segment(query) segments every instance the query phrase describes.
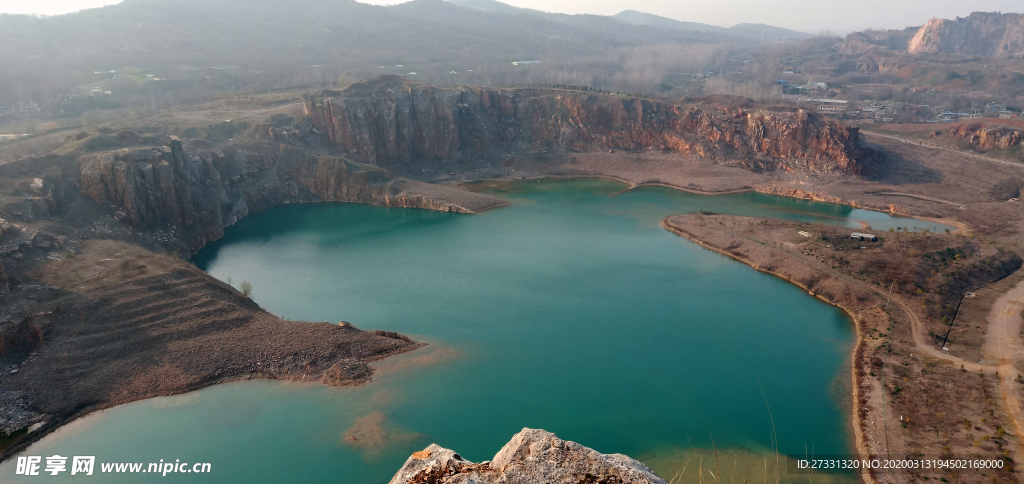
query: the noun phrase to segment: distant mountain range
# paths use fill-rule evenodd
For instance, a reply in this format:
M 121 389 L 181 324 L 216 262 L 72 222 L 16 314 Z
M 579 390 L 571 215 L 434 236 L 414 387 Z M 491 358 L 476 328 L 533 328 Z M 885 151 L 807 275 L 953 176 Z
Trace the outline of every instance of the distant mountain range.
M 761 40 L 774 42 L 800 40 L 812 37 L 812 34 L 805 33 L 763 24 L 742 23 L 726 28 L 695 22 L 682 21 L 634 10 L 626 10 L 610 17 L 615 20 L 631 25 L 687 31 L 716 33 L 756 40 Z M 555 21 L 563 21 L 567 19 L 581 16 L 544 12 L 539 10 L 520 8 L 493 0 L 446 0 L 461 7 L 491 12 L 510 13 L 526 13 L 540 16 Z
M 726 28 L 693 22 L 686 22 L 632 10 L 626 10 L 611 17 L 617 20 L 634 25 L 645 26 L 653 26 L 683 30 L 721 33 L 756 40 L 761 40 L 773 42 L 803 40 L 814 36 L 810 34 L 764 24 L 748 23 L 742 23 Z
M 437 84 L 519 85 L 528 83 L 579 85 L 629 92 L 668 92 L 683 76 L 718 69 L 726 62 L 756 62 L 773 54 L 758 46 L 793 41 L 793 52 L 772 65 L 808 64 L 815 59 L 827 68 L 842 60 L 835 72 L 879 72 L 886 66 L 906 66 L 906 61 L 891 58 L 922 54 L 948 53 L 981 56 L 1024 55 L 1024 15 L 975 13 L 964 19 L 931 21 L 925 26 L 893 31 L 855 33 L 843 41 L 761 24 L 740 24 L 728 27 L 681 21 L 630 9 L 611 16 L 559 14 L 520 8 L 492 0 L 416 0 L 392 6 L 371 5 L 349 0 L 125 0 L 120 4 L 57 16 L 0 15 L 0 106 L 31 100 L 55 99 L 68 93 L 109 90 L 122 97 L 121 107 L 140 98 L 166 106 L 183 100 L 207 99 L 216 92 L 254 91 L 293 86 L 332 86 L 343 76 L 356 79 L 394 73 Z M 513 67 L 513 61 L 542 61 Z
M 6 66 L 58 62 L 69 68 L 115 68 L 120 65 L 217 64 L 229 63 L 258 69 L 277 64 L 315 64 L 344 63 L 357 66 L 448 59 L 453 64 L 477 64 L 483 59 L 540 57 L 545 54 L 584 55 L 617 47 L 672 43 L 747 43 L 803 39 L 810 35 L 763 25 L 743 24 L 727 28 L 679 21 L 629 10 L 613 16 L 555 14 L 519 8 L 491 0 L 417 0 L 392 6 L 374 6 L 350 0 L 324 1 L 304 0 L 125 0 L 121 4 L 57 16 L 40 18 L 22 15 L 0 15 L 0 59 Z
M 225 73 L 194 70 L 215 68 L 230 72 L 233 79 L 278 76 L 278 84 L 297 83 L 286 78 L 320 66 L 335 79 L 340 72 L 358 77 L 415 72 L 423 79 L 441 84 L 449 73 L 480 72 L 510 65 L 513 60 L 557 60 L 591 66 L 606 64 L 609 55 L 620 66 L 628 50 L 645 46 L 710 44 L 751 45 L 804 38 L 809 35 L 768 26 L 744 24 L 728 28 L 679 21 L 632 11 L 613 16 L 555 14 L 519 8 L 491 0 L 418 0 L 391 6 L 370 5 L 350 0 L 125 0 L 119 4 L 54 17 L 0 14 L 0 104 L 25 100 L 41 90 L 56 93 L 92 80 L 93 73 L 136 68 L 160 78 L 179 79 L 183 76 L 223 78 Z M 464 76 L 466 82 L 499 82 L 485 78 Z M 249 82 L 223 87 L 232 90 L 254 87 Z

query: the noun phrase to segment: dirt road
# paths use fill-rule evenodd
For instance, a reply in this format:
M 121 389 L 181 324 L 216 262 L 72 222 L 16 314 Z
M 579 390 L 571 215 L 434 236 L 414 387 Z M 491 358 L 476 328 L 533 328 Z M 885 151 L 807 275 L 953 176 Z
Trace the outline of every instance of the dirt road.
M 1017 380 L 1021 373 L 1012 363 L 1024 357 L 1024 347 L 1020 335 L 1022 320 L 1021 312 L 1024 307 L 1024 280 L 997 299 L 987 318 L 989 324 L 986 332 L 983 353 L 987 359 L 996 360 L 1001 383 L 1001 395 L 1008 415 L 1012 422 L 1014 433 L 1020 439 L 1024 439 L 1024 408 L 1021 404 Z M 1015 458 L 1020 460 L 1022 443 L 1018 442 L 1018 452 Z
M 999 376 L 1001 397 L 1003 408 L 1012 427 L 1012 432 L 1018 439 L 1013 460 L 1017 463 L 1024 463 L 1024 406 L 1021 402 L 1018 379 L 1021 372 L 1013 366 L 1014 361 L 1024 358 L 1024 344 L 1020 336 L 1022 321 L 1021 311 L 1024 307 L 1024 280 L 997 300 L 988 317 L 989 324 L 982 353 L 997 363 L 987 364 L 970 362 L 954 356 L 929 342 L 926 329 L 914 310 L 900 297 L 890 295 L 885 291 L 835 270 L 808 255 L 781 247 L 775 248 L 810 266 L 872 292 L 885 299 L 891 298 L 892 303 L 898 305 L 910 319 L 913 338 L 916 352 L 972 372 Z M 756 239 L 734 234 L 757 243 L 764 243 Z
M 930 144 L 925 144 L 921 141 L 907 139 L 896 136 L 866 131 L 860 131 L 865 135 L 869 137 L 880 137 L 894 140 L 914 145 L 951 152 L 956 154 L 962 156 L 995 163 L 1024 168 L 1024 164 L 1017 162 L 997 159 L 956 149 Z
M 986 358 L 996 360 L 1001 363 L 1012 364 L 1016 360 L 1024 358 L 1024 345 L 1021 341 L 1020 334 L 1022 323 L 1021 312 L 1024 307 L 1024 280 L 997 299 L 987 318 L 989 324 L 983 349 Z

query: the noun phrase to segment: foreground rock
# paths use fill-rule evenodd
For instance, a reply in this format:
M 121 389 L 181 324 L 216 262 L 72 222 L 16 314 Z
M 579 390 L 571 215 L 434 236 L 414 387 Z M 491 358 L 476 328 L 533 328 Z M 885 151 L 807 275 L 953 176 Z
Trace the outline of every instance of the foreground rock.
M 542 430 L 525 428 L 508 442 L 490 462 L 475 463 L 469 462 L 453 451 L 433 444 L 422 451 L 414 453 L 388 484 L 525 483 L 592 483 L 661 484 L 666 482 L 641 463 L 623 454 L 603 454 L 574 442 L 559 439 L 552 433 Z

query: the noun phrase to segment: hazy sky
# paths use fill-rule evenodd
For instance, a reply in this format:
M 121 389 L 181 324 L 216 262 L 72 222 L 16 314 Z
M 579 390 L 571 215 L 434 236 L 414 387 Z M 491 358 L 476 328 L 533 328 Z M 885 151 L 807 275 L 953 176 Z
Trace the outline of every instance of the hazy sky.
M 744 22 L 763 23 L 814 33 L 829 30 L 839 33 L 870 28 L 901 28 L 913 25 L 921 25 L 931 17 L 950 18 L 965 16 L 973 11 L 1024 12 L 1024 3 L 1020 0 L 976 0 L 968 2 L 960 0 L 694 0 L 508 0 L 504 2 L 516 6 L 563 13 L 613 14 L 626 9 L 633 9 L 677 19 L 726 26 Z M 120 0 L 0 0 L 0 12 L 17 13 L 35 13 L 53 15 L 115 3 Z M 361 0 L 366 3 L 385 4 L 401 3 L 396 0 Z

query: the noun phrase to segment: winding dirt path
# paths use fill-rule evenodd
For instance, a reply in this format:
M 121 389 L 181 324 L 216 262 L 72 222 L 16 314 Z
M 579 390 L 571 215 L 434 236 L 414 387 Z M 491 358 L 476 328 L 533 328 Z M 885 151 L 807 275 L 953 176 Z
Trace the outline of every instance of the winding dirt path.
M 1022 373 L 1012 365 L 1017 360 L 1024 358 L 1024 343 L 1019 335 L 1023 322 L 1021 312 L 1024 307 L 1024 280 L 998 299 L 989 314 L 983 353 L 990 358 L 998 361 L 992 365 L 966 361 L 941 350 L 928 342 L 923 324 L 909 305 L 897 296 L 892 296 L 891 301 L 899 306 L 908 316 L 911 322 L 912 334 L 917 352 L 954 365 L 960 365 L 967 371 L 996 375 L 1000 378 L 1000 390 L 1003 408 L 1018 441 L 1015 446 L 1014 461 L 1018 466 L 1024 466 L 1024 408 L 1021 402 L 1017 379 Z M 788 254 L 847 281 L 877 294 L 885 299 L 891 297 L 888 293 L 830 268 L 811 257 L 784 249 L 780 249 Z
M 1014 462 L 1024 467 L 1024 406 L 1021 402 L 1016 379 L 1023 373 L 1012 365 L 1016 360 L 1024 358 L 1024 343 L 1019 334 L 1024 323 L 1021 312 L 1024 308 L 1024 280 L 997 300 L 988 317 L 989 322 L 983 352 L 987 357 L 998 361 L 992 365 L 967 361 L 952 355 L 931 344 L 928 340 L 924 326 L 914 310 L 901 298 L 835 270 L 812 257 L 781 247 L 774 248 L 817 269 L 874 293 L 900 307 L 909 318 L 916 352 L 955 366 L 960 365 L 967 371 L 999 376 L 1000 380 L 1000 390 L 1003 407 L 1018 441 L 1015 447 Z M 732 235 L 757 243 L 764 244 L 761 240 L 736 233 Z
M 1010 364 L 1024 356 L 1024 345 L 1021 341 L 1020 332 L 1022 324 L 1021 311 L 1024 307 L 1024 280 L 997 299 L 987 317 L 989 324 L 983 348 L 984 353 L 987 358 Z
M 1022 316 L 1021 312 L 1024 307 L 1024 280 L 997 299 L 987 317 L 988 325 L 982 350 L 986 358 L 996 360 L 996 365 L 1001 381 L 1001 394 L 1007 414 L 1010 418 L 1014 433 L 1018 438 L 1016 461 L 1024 466 L 1024 461 L 1019 460 L 1024 453 L 1021 449 L 1024 438 L 1024 407 L 1021 403 L 1017 380 L 1022 373 L 1012 364 L 1024 357 L 1024 343 L 1021 339 Z

